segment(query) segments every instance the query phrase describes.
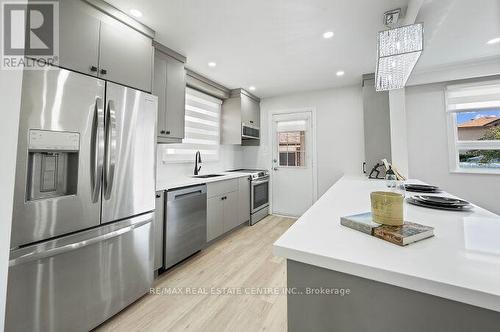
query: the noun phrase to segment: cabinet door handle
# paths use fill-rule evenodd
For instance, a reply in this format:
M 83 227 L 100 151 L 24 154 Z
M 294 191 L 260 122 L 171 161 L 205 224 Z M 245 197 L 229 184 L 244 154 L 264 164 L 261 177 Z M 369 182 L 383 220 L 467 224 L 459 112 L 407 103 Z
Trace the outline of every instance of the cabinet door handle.
M 97 72 L 98 70 L 98 68 L 97 67 L 92 65 L 91 67 L 90 65 L 90 71 L 93 72 Z
M 170 135 L 170 131 L 168 129 L 166 132 L 167 135 Z
M 248 121 L 252 124 L 255 122 L 253 121 Z
M 154 195 L 157 197 L 155 198 L 160 198 L 162 196 L 159 194 Z
M 165 130 L 161 130 L 160 133 L 162 134 L 166 134 Z
M 107 70 L 105 69 L 101 69 L 100 72 L 100 74 L 105 75 L 107 74 Z

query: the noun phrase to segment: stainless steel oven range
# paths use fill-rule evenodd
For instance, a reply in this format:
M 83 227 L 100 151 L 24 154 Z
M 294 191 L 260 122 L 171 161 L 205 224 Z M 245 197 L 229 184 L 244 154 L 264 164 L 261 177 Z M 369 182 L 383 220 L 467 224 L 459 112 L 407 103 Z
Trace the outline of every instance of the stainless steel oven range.
M 229 172 L 236 172 L 249 173 L 251 182 L 250 189 L 251 190 L 250 195 L 250 225 L 253 225 L 265 217 L 269 214 L 269 171 L 265 170 L 245 169 L 236 169 Z

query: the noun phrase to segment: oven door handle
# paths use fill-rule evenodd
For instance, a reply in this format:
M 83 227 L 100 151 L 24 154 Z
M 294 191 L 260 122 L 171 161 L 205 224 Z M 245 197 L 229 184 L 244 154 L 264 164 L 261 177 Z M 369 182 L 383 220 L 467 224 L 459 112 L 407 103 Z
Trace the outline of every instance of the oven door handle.
M 257 181 L 253 180 L 251 181 L 252 185 L 257 185 L 267 182 L 269 182 L 269 177 L 265 177 L 267 178 L 256 180 Z

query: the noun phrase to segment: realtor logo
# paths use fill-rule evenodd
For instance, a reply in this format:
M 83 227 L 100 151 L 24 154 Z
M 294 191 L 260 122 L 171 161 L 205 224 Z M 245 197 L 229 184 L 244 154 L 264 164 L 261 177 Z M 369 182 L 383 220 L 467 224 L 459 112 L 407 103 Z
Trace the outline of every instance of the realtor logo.
M 39 1 L 21 2 L 2 2 L 2 19 L 3 23 L 2 46 L 2 69 L 15 69 L 22 68 L 35 69 L 42 68 L 54 63 L 58 60 L 59 25 L 58 8 L 58 1 Z

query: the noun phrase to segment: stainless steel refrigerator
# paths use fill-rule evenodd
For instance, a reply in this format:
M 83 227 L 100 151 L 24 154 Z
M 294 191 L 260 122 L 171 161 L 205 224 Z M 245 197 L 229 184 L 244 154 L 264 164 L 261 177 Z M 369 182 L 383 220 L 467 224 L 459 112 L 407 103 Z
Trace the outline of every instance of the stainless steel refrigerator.
M 147 292 L 153 281 L 153 258 L 152 223 L 155 204 L 155 123 L 157 108 L 156 97 L 143 92 L 70 71 L 53 67 L 49 69 L 24 71 L 16 172 L 6 315 L 6 330 L 27 331 L 86 331 L 101 323 Z

